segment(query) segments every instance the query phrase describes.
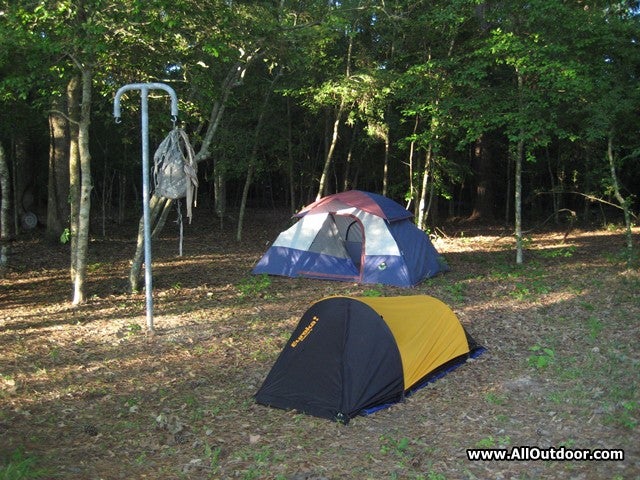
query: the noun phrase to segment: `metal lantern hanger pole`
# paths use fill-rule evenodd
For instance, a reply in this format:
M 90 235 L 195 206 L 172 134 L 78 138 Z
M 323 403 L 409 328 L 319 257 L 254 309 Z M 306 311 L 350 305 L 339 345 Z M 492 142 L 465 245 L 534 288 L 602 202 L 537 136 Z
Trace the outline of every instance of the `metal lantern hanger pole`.
M 176 93 L 170 86 L 160 83 L 137 83 L 126 85 L 120 88 L 115 95 L 113 115 L 117 124 L 121 122 L 120 98 L 124 92 L 135 90 L 141 90 L 141 129 L 142 137 L 143 213 L 144 249 L 145 267 L 146 318 L 149 333 L 154 333 L 153 316 L 152 278 L 151 259 L 151 233 L 149 199 L 150 199 L 149 184 L 149 130 L 148 97 L 150 90 L 163 90 L 171 96 L 171 115 L 174 125 L 177 120 L 178 112 L 178 103 Z

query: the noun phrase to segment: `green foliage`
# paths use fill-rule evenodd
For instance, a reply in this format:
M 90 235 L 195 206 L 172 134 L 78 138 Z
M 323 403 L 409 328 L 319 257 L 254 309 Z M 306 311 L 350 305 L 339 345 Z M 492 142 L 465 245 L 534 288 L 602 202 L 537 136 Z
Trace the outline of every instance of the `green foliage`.
M 494 405 L 503 405 L 507 402 L 505 396 L 492 392 L 487 392 L 489 393 L 485 394 L 485 399 L 489 404 Z
M 262 274 L 260 275 L 253 275 L 245 278 L 237 285 L 237 289 L 239 290 L 241 298 L 247 298 L 261 296 L 265 296 L 268 289 L 270 287 L 272 282 L 268 274 Z
M 508 435 L 497 437 L 492 436 L 494 435 L 490 435 L 483 438 L 476 442 L 475 446 L 478 448 L 483 448 L 487 449 L 490 448 L 505 447 L 511 445 L 511 439 Z
M 61 244 L 66 244 L 70 242 L 71 238 L 71 233 L 69 228 L 65 228 L 61 234 L 59 240 Z
M 396 439 L 388 435 L 381 435 L 380 438 L 381 445 L 380 448 L 381 453 L 386 454 L 391 454 L 400 457 L 406 455 L 410 445 L 409 439 L 405 437 L 399 438 L 401 439 Z
M 362 296 L 367 297 L 381 297 L 383 293 L 379 288 L 369 288 L 371 289 L 366 289 L 362 292 Z
M 212 476 L 216 474 L 219 471 L 220 467 L 219 463 L 222 450 L 220 446 L 213 447 L 207 442 L 205 442 L 204 451 L 204 457 L 208 460 L 209 466 Z
M 639 423 L 638 419 L 640 412 L 640 405 L 637 401 L 631 400 L 625 400 L 620 402 L 619 406 L 614 413 L 609 413 L 607 416 L 607 420 L 611 423 L 616 424 L 631 430 L 636 429 Z
M 530 299 L 540 295 L 546 294 L 550 292 L 551 288 L 547 285 L 543 279 L 526 279 L 524 282 L 515 282 L 515 290 L 509 294 L 514 298 L 520 300 Z
M 138 323 L 132 323 L 134 322 L 130 323 L 125 327 L 127 337 L 128 336 L 135 336 L 141 333 L 143 329 L 142 328 Z
M 25 453 L 21 450 L 16 450 L 11 454 L 9 458 L 3 461 L 2 465 L 0 465 L 0 480 L 20 480 L 43 479 L 49 474 L 48 470 L 37 466 L 37 461 L 35 457 L 25 455 Z
M 555 362 L 555 353 L 553 349 L 548 347 L 544 347 L 537 344 L 529 348 L 530 351 L 533 352 L 527 359 L 529 365 L 539 370 L 542 370 L 547 368 Z
M 598 317 L 590 316 L 587 320 L 587 324 L 589 331 L 589 337 L 591 340 L 595 340 L 603 329 L 605 327 Z
M 577 249 L 575 246 L 570 246 L 554 249 L 543 250 L 539 251 L 539 256 L 546 258 L 568 258 L 572 257 L 575 253 Z
M 465 294 L 466 287 L 464 283 L 459 282 L 451 284 L 445 286 L 444 289 L 447 292 L 453 303 L 460 303 L 464 302 Z
M 276 192 L 274 200 L 282 203 L 291 189 L 297 203 L 305 199 L 317 180 L 320 158 L 328 141 L 327 125 L 340 114 L 336 159 L 331 167 L 336 191 L 357 183 L 364 189 L 380 191 L 382 172 L 388 170 L 388 195 L 418 201 L 424 174 L 436 205 L 445 199 L 454 204 L 471 197 L 479 176 L 473 149 L 480 138 L 491 136 L 494 178 L 488 187 L 501 198 L 506 184 L 509 146 L 524 141 L 530 190 L 546 190 L 550 173 L 559 191 L 615 195 L 605 154 L 610 139 L 612 154 L 626 189 L 624 204 L 636 208 L 640 173 L 637 160 L 640 143 L 637 134 L 640 95 L 633 72 L 638 71 L 637 39 L 638 11 L 613 8 L 584 8 L 574 3 L 539 0 L 503 2 L 481 9 L 475 0 L 398 3 L 388 6 L 363 2 L 198 2 L 194 0 L 139 2 L 92 0 L 81 2 L 4 1 L 0 20 L 0 89 L 2 140 L 8 140 L 9 132 L 33 132 L 43 152 L 48 144 L 46 119 L 54 99 L 63 98 L 69 80 L 82 65 L 100 65 L 94 71 L 92 143 L 110 146 L 92 153 L 106 168 L 94 169 L 96 187 L 108 186 L 112 173 L 121 169 L 129 180 L 138 183 L 136 166 L 139 117 L 137 102 L 130 101 L 131 114 L 124 117 L 122 128 L 114 131 L 110 110 L 115 87 L 133 80 L 166 80 L 178 90 L 181 120 L 194 132 L 194 145 L 200 147 L 216 101 L 226 98 L 225 113 L 212 143 L 202 150 L 202 158 L 215 158 L 216 179 L 236 190 L 236 182 L 244 180 L 253 154 L 256 179 L 270 179 L 255 190 Z M 167 127 L 166 103 L 151 102 L 152 138 Z M 269 98 L 265 108 L 269 121 L 254 143 L 257 98 Z M 541 258 L 570 258 L 575 247 L 539 252 Z M 537 294 L 544 286 L 522 284 L 515 295 L 518 299 Z M 630 267 L 638 264 L 637 250 L 629 249 L 623 259 Z M 383 166 L 384 139 L 388 139 L 392 162 Z M 279 85 L 270 82 L 278 71 L 285 72 Z M 237 80 L 226 75 L 249 67 Z M 59 237 L 62 244 L 70 241 L 68 230 Z M 570 201 L 565 193 L 558 193 L 560 202 Z M 461 302 L 460 291 L 451 294 Z M 36 171 L 47 170 L 41 162 Z

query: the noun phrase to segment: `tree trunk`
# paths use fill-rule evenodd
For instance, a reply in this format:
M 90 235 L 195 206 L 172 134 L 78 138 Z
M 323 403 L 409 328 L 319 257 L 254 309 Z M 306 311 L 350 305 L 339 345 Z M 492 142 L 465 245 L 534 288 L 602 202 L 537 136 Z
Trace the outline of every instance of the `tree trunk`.
M 253 180 L 253 176 L 255 168 L 254 160 L 251 160 L 249 164 L 247 172 L 243 189 L 240 208 L 239 213 L 237 229 L 236 236 L 236 241 L 239 242 L 241 241 L 244 216 L 246 208 L 246 204 L 250 187 Z M 254 154 L 252 151 L 252 158 Z
M 337 144 L 339 127 L 345 103 L 343 98 L 339 106 L 333 126 L 332 135 L 328 150 L 325 159 L 323 170 L 320 179 L 318 191 L 316 198 L 317 201 L 326 194 L 327 180 L 335 149 Z
M 125 218 L 126 192 L 126 186 L 127 182 L 126 175 L 122 172 L 118 172 L 118 187 L 117 216 L 117 224 L 121 226 L 124 222 Z
M 515 221 L 516 253 L 516 264 L 521 265 L 523 261 L 522 223 L 522 165 L 524 158 L 524 133 L 521 127 L 517 148 L 515 162 L 515 176 L 514 189 L 515 197 L 514 201 Z M 521 114 L 523 110 L 522 101 L 522 94 L 524 86 L 524 78 L 521 72 L 516 67 L 519 101 L 519 107 Z
M 14 188 L 14 207 L 16 223 L 16 233 L 22 226 L 22 221 L 26 213 L 30 212 L 34 203 L 33 186 L 35 167 L 32 156 L 28 148 L 30 143 L 29 132 L 25 131 L 19 131 L 15 133 L 14 142 L 13 182 Z
M 10 204 L 10 180 L 9 169 L 6 160 L 5 152 L 2 144 L 0 142 L 0 274 L 3 274 L 7 266 L 8 260 L 8 242 L 10 235 L 10 230 L 9 226 L 10 220 L 9 216 Z
M 206 132 L 199 150 L 195 158 L 197 163 L 210 157 L 210 147 L 226 107 L 227 101 L 233 89 L 241 84 L 243 79 L 250 64 L 258 58 L 258 49 L 251 54 L 242 53 L 240 58 L 232 66 L 229 70 L 222 83 L 219 96 L 212 107 Z
M 559 172 L 554 173 L 550 153 L 548 147 L 546 150 L 546 161 L 551 187 L 551 195 L 553 210 L 554 223 L 559 224 L 560 219 L 559 215 L 561 200 L 561 196 L 563 188 L 563 181 L 562 183 L 563 176 L 558 174 Z M 556 177 L 560 181 L 556 183 Z
M 91 108 L 92 84 L 92 72 L 90 68 L 84 66 L 81 77 L 82 99 L 80 109 L 80 120 L 78 128 L 78 143 L 80 162 L 80 196 L 77 232 L 78 236 L 76 248 L 76 275 L 74 281 L 74 293 L 73 304 L 77 305 L 84 302 L 86 297 L 85 286 L 89 235 L 92 181 L 91 176 L 91 159 L 89 145 L 89 132 Z
M 630 206 L 631 200 L 623 197 L 621 193 L 616 169 L 613 148 L 614 131 L 610 131 L 608 138 L 607 155 L 609 165 L 611 178 L 614 191 L 614 196 L 622 208 L 624 215 L 626 230 L 626 248 L 627 266 L 631 266 L 633 259 L 633 240 L 631 214 L 629 206 Z
M 524 154 L 524 140 L 522 138 L 518 141 L 515 159 L 514 203 L 515 219 L 516 256 L 516 264 L 521 265 L 523 261 L 522 222 L 522 166 Z
M 258 150 L 260 143 L 260 137 L 270 97 L 275 85 L 281 76 L 283 70 L 281 68 L 270 83 L 267 89 L 258 118 L 254 134 L 252 150 L 250 156 L 247 174 L 243 190 L 239 215 L 236 239 L 239 243 L 241 240 L 243 223 L 249 189 L 253 180 L 253 176 L 255 171 L 255 165 L 257 160 Z
M 512 190 L 512 180 L 513 180 L 511 171 L 512 167 L 512 158 L 513 156 L 510 151 L 507 156 L 506 175 L 506 182 L 505 205 L 505 211 L 504 224 L 506 228 L 510 224 L 511 220 L 511 212 Z
M 65 102 L 60 98 L 53 101 L 52 112 L 49 116 L 50 140 L 48 180 L 48 189 L 47 212 L 46 237 L 51 241 L 58 241 L 66 228 L 69 216 L 69 164 L 68 160 L 69 146 L 68 122 L 64 115 L 58 113 L 66 110 Z
M 287 133 L 288 172 L 289 182 L 289 191 L 290 213 L 293 215 L 296 211 L 295 179 L 294 170 L 295 159 L 293 151 L 293 130 L 292 126 L 291 103 L 288 96 L 286 99 L 288 128 Z
M 383 188 L 382 195 L 386 196 L 388 193 L 388 177 L 389 161 L 390 143 L 390 139 L 389 130 L 387 126 L 383 131 L 384 149 L 384 157 L 383 180 Z
M 493 161 L 491 153 L 488 147 L 488 142 L 486 136 L 482 135 L 476 142 L 473 155 L 474 171 L 477 181 L 473 209 L 471 214 L 468 220 L 493 220 L 494 216 L 493 207 L 494 207 L 493 186 Z
M 328 175 L 338 138 L 339 127 L 343 112 L 345 108 L 345 99 L 343 95 L 341 99 L 333 126 L 332 137 L 325 159 L 323 170 L 320 179 L 318 191 L 316 197 L 316 201 L 323 197 L 326 194 L 327 180 Z M 345 79 L 350 79 L 350 68 L 353 45 L 353 37 L 349 35 L 349 41 L 347 49 L 346 68 Z
M 80 174 L 80 161 L 78 137 L 80 94 L 80 84 L 78 76 L 74 76 L 70 80 L 67 86 L 67 99 L 69 123 L 69 198 L 70 210 L 69 227 L 71 258 L 70 265 L 70 272 L 71 282 L 75 281 L 77 269 L 77 249 L 80 199 L 80 187 L 81 183 Z
M 425 155 L 425 163 L 422 178 L 422 182 L 418 205 L 418 214 L 416 224 L 420 229 L 424 229 L 426 225 L 426 220 L 427 214 L 426 207 L 429 176 L 431 172 L 432 154 L 432 145 L 430 142 Z
M 414 212 L 414 216 L 418 216 L 418 202 L 414 202 L 418 193 L 414 183 L 414 163 L 415 147 L 416 143 L 414 139 L 419 125 L 419 117 L 420 116 L 416 115 L 412 135 L 413 133 L 413 137 L 410 144 L 408 160 L 408 170 L 409 190 L 408 194 L 409 198 L 407 201 L 406 208 L 408 211 L 413 201 L 415 206 L 413 208 Z
M 152 195 L 149 201 L 149 221 L 152 232 L 151 239 L 156 239 L 164 226 L 167 217 L 173 202 L 171 199 Z M 131 292 L 138 292 L 142 267 L 144 259 L 144 218 L 140 217 L 136 248 L 129 275 L 129 284 Z
M 347 154 L 344 175 L 343 181 L 342 190 L 345 191 L 349 190 L 352 185 L 351 178 L 351 168 L 353 164 L 353 152 L 358 138 L 357 134 L 358 130 L 355 128 L 351 128 L 351 137 L 349 145 L 349 149 Z
M 224 219 L 226 212 L 226 181 L 225 170 L 220 165 L 219 161 L 214 161 L 213 184 L 214 182 L 214 208 L 220 222 L 220 228 L 223 229 L 224 223 Z

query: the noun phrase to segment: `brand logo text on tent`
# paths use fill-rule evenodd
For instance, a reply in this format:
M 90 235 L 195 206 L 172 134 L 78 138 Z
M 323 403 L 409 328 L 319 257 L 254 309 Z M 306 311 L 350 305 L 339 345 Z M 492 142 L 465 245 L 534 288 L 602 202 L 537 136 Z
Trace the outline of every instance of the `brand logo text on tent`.
M 294 348 L 308 336 L 311 332 L 319 320 L 318 316 L 314 316 L 308 326 L 305 327 L 305 328 L 299 336 L 291 343 L 291 347 Z

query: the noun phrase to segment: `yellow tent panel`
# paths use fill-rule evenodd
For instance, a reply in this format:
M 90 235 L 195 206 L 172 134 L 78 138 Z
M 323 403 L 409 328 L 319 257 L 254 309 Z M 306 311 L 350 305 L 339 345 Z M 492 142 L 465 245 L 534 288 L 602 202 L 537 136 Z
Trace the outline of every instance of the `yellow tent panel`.
M 444 303 L 436 298 L 424 295 L 383 297 L 358 297 L 357 300 L 368 305 L 381 315 L 393 334 L 402 359 L 405 388 L 410 388 L 432 371 L 456 357 L 469 353 L 469 347 L 464 330 L 454 312 Z

